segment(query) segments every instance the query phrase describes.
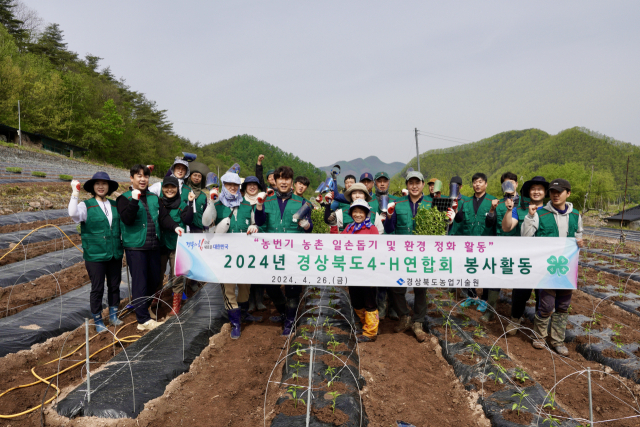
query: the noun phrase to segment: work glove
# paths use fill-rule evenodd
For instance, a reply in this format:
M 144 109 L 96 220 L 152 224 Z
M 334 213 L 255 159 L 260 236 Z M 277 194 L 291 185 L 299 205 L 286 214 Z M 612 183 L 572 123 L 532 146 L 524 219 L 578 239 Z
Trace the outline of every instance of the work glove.
M 334 193 L 332 192 L 330 192 L 325 195 L 325 199 L 328 204 L 331 204 L 334 198 Z
M 214 188 L 210 190 L 210 194 L 209 195 L 211 200 L 215 202 L 218 198 L 218 189 L 216 188 Z
M 191 202 L 196 198 L 195 194 L 192 190 L 188 195 L 188 201 Z
M 299 219 L 298 224 L 299 226 L 306 230 L 309 228 L 310 224 L 310 222 L 306 219 L 304 218 L 300 220 Z
M 333 226 L 337 226 L 337 217 L 335 212 L 333 212 L 329 215 L 328 220 L 328 225 Z
M 134 189 L 132 192 L 132 199 L 137 200 L 139 200 L 141 195 L 141 194 L 140 190 Z
M 148 169 L 149 169 L 152 174 L 155 167 L 154 165 L 146 165 Z
M 78 197 L 81 186 L 80 182 L 76 180 L 72 180 L 71 182 L 72 194 L 73 197 Z
M 395 207 L 396 203 L 394 202 L 392 202 L 388 204 L 387 211 L 387 215 L 388 217 L 392 216 L 395 211 Z
M 274 195 L 275 193 L 275 192 L 272 188 L 268 188 L 266 191 L 266 196 L 269 197 Z
M 264 203 L 266 199 L 267 195 L 265 192 L 260 192 L 257 196 L 257 205 L 262 211 L 262 206 Z
M 407 189 L 405 188 L 403 189 L 402 190 L 402 194 L 403 196 L 407 196 L 409 193 Z
M 257 226 L 255 225 L 250 225 L 247 231 L 247 235 L 250 235 L 258 232 L 259 230 Z
M 175 229 L 175 233 L 179 235 L 177 236 L 182 236 L 185 231 L 184 229 L 180 227 L 176 227 Z
M 451 208 L 450 207 L 447 211 L 447 220 L 449 224 L 453 223 L 454 218 L 456 214 L 454 210 Z

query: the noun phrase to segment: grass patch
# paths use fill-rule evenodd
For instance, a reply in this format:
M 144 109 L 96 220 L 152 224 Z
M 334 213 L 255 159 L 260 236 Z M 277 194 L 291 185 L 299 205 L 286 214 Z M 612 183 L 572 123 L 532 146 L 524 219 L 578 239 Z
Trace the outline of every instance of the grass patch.
M 22 168 L 18 167 L 7 167 L 6 170 L 8 172 L 16 173 L 20 173 L 22 172 Z
M 32 176 L 41 177 L 46 177 L 46 173 L 38 171 L 33 171 L 32 174 Z
M 59 175 L 59 178 L 64 181 L 72 181 L 73 179 L 74 178 L 70 175 L 63 174 Z

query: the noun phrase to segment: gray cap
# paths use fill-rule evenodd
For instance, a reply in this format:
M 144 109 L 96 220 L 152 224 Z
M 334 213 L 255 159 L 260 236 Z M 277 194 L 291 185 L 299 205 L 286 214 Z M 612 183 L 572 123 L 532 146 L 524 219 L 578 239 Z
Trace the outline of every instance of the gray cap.
M 422 173 L 417 171 L 412 171 L 406 174 L 406 182 L 407 182 L 412 178 L 417 178 L 424 182 L 424 177 Z

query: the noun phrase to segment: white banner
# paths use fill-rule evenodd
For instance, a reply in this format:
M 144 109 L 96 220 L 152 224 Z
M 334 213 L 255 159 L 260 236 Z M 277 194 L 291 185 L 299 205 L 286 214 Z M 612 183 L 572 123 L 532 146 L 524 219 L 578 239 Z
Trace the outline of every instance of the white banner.
M 345 235 L 314 234 L 185 234 L 178 239 L 175 273 L 198 281 L 255 284 L 377 286 L 388 287 L 401 286 L 506 288 L 557 289 L 576 289 L 579 251 L 574 238 L 476 237 L 454 236 Z

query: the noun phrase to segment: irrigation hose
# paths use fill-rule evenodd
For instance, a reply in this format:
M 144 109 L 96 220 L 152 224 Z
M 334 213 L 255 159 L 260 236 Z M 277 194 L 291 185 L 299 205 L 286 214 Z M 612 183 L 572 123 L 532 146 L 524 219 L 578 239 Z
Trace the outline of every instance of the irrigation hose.
M 64 231 L 57 226 L 52 224 L 47 224 L 42 226 L 41 226 L 33 230 L 22 238 L 16 245 L 1 257 L 0 256 L 0 261 L 14 250 L 19 247 L 19 246 L 22 242 L 24 240 L 29 236 L 40 229 L 47 227 L 54 227 L 58 229 L 82 254 L 83 252 L 71 239 Z
M 60 393 L 60 389 L 49 380 L 87 362 L 83 360 L 56 373 L 45 378 L 40 377 L 35 371 L 35 367 L 31 368 L 31 372 L 38 381 L 28 384 L 17 386 L 9 389 L 0 394 L 0 398 L 14 390 L 30 387 L 42 383 L 49 385 L 56 389 L 56 394 L 44 403 L 44 405 L 48 404 L 58 397 Z M 114 341 L 110 344 L 98 350 L 89 356 L 90 358 L 109 348 L 118 343 L 131 343 L 136 341 L 142 336 L 138 335 L 133 335 L 121 338 L 117 337 L 118 333 L 128 326 L 138 322 L 134 321 L 121 326 L 114 335 Z M 43 403 L 26 411 L 21 412 L 17 414 L 7 415 L 0 414 L 0 419 L 9 419 L 28 414 L 41 408 Z M 87 343 L 83 343 L 69 353 L 65 355 L 50 361 L 42 365 L 43 366 L 62 360 L 74 354 L 84 347 Z M 91 341 L 100 334 L 95 334 L 88 340 Z

